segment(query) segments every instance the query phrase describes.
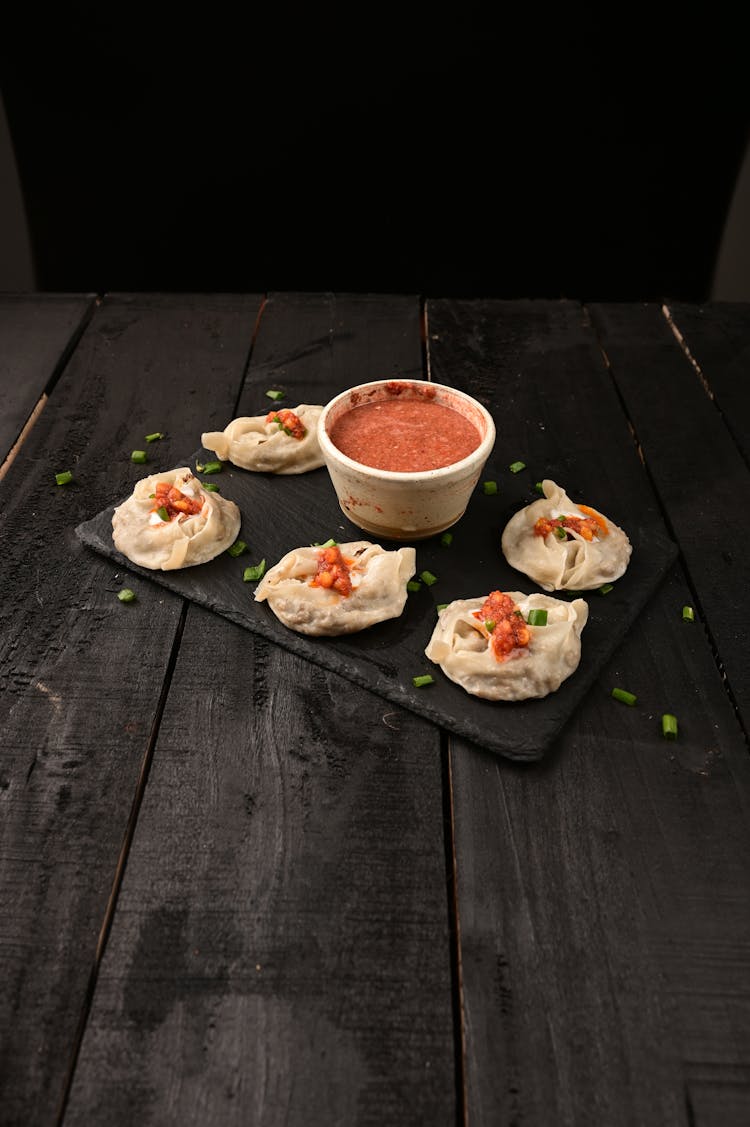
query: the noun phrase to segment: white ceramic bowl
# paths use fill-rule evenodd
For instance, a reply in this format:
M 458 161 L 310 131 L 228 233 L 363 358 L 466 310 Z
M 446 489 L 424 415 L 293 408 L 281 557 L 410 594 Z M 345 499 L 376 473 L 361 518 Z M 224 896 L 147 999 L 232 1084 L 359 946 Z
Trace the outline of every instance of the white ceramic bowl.
M 357 385 L 336 396 L 324 408 L 318 421 L 318 438 L 330 477 L 343 512 L 356 525 L 372 535 L 394 540 L 423 539 L 444 531 L 461 518 L 495 442 L 496 433 L 492 416 L 479 402 L 463 392 L 447 386 L 419 380 L 391 379 Z M 441 468 L 407 472 L 378 469 L 354 460 L 342 453 L 331 440 L 330 432 L 337 419 L 354 406 L 399 397 L 423 398 L 427 387 L 435 392 L 433 402 L 452 408 L 472 422 L 480 434 L 479 446 L 467 456 L 452 464 Z

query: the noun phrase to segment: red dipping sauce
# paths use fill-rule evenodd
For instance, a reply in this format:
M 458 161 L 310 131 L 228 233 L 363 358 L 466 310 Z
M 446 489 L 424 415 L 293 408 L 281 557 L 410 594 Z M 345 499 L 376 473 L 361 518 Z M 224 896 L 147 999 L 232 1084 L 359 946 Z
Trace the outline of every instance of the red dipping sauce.
M 329 432 L 330 441 L 346 456 L 362 464 L 378 469 L 401 472 L 417 472 L 445 467 L 465 458 L 480 445 L 481 435 L 473 423 L 452 408 L 422 397 L 416 398 L 398 398 L 361 404 L 351 408 L 335 420 Z

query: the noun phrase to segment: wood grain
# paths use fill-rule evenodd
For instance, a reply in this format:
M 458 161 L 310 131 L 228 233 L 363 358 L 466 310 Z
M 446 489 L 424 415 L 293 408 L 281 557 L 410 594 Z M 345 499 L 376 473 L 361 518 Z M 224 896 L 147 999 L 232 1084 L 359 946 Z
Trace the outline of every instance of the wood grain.
M 551 755 L 539 766 L 524 768 L 497 761 L 456 739 L 451 752 L 458 917 L 465 1027 L 467 1119 L 471 1124 L 598 1125 L 710 1125 L 708 1090 L 714 1093 L 732 1126 L 747 1122 L 750 1071 L 749 940 L 747 924 L 750 771 L 745 744 L 702 627 L 687 630 L 679 612 L 690 591 L 678 565 L 674 567 Z M 433 303 L 428 304 L 430 361 L 435 372 L 464 371 L 468 389 L 491 404 L 510 460 L 521 457 L 538 478 L 541 468 L 623 520 L 640 510 L 658 511 L 659 503 L 642 464 L 615 386 L 584 310 L 563 303 Z M 680 739 L 671 744 L 660 737 L 660 714 L 681 711 Z M 634 709 L 619 705 L 609 695 L 614 684 L 638 693 Z M 688 378 L 690 368 L 673 337 L 674 360 Z M 642 384 L 656 383 L 660 368 L 644 365 Z M 626 316 L 622 313 L 622 349 L 627 353 Z
M 144 802 L 66 1113 L 65 1126 L 95 1122 L 206 1124 L 453 1124 L 456 1112 L 450 942 L 443 831 L 442 766 L 438 731 L 429 724 L 199 608 L 190 607 Z M 415 299 L 276 295 L 265 306 L 238 412 L 259 413 L 267 387 L 285 388 L 288 402 L 321 402 L 354 381 L 420 369 L 419 307 Z
M 193 443 L 202 418 L 231 410 L 239 390 L 259 302 L 256 298 L 120 297 L 103 301 L 4 482 L 2 525 L 4 597 L 0 609 L 0 725 L 3 735 L 0 848 L 0 931 L 3 971 L 0 981 L 0 1104 L 4 1124 L 55 1124 L 76 1045 L 77 1028 L 85 1013 L 104 922 L 180 619 L 182 602 L 146 581 L 133 581 L 81 546 L 72 532 L 78 521 L 129 490 L 142 471 L 129 460 L 146 433 L 162 428 L 170 435 L 151 455 L 153 463 L 168 466 L 176 452 Z M 55 485 L 54 473 L 62 464 L 72 467 L 76 481 L 63 490 Z M 124 606 L 115 595 L 127 583 L 136 590 L 137 602 Z

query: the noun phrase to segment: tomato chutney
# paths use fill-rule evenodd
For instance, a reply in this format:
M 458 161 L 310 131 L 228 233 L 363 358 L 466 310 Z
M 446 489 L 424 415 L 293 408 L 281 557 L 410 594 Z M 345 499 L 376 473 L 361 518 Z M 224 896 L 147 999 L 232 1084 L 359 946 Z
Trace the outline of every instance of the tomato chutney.
M 416 398 L 401 397 L 365 403 L 353 407 L 337 418 L 329 431 L 330 440 L 343 454 L 357 462 L 378 469 L 401 472 L 421 472 L 451 465 L 465 458 L 480 446 L 481 436 L 476 426 L 456 410 L 423 397 Z

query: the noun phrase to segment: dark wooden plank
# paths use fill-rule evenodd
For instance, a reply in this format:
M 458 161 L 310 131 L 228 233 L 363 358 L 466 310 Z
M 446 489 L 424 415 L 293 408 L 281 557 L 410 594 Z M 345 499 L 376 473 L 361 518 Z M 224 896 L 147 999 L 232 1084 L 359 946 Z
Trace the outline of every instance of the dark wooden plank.
M 72 531 L 78 522 L 125 492 L 142 472 L 128 457 L 149 431 L 164 429 L 169 437 L 150 453 L 153 464 L 167 467 L 184 449 L 193 447 L 205 419 L 231 411 L 240 387 L 260 300 L 252 297 L 177 298 L 141 296 L 110 298 L 99 308 L 2 485 L 3 600 L 0 609 L 0 724 L 3 734 L 0 847 L 0 942 L 3 970 L 0 982 L 0 1103 L 4 1124 L 56 1123 L 113 883 L 181 615 L 181 601 L 145 581 L 131 582 L 139 601 L 126 607 L 115 598 L 126 577 L 80 545 Z M 63 465 L 72 468 L 76 483 L 60 489 L 53 474 Z
M 716 1122 L 706 1114 L 707 1077 L 731 1126 L 747 1123 L 750 1088 L 750 1016 L 747 858 L 750 845 L 750 767 L 743 738 L 701 624 L 685 625 L 679 611 L 690 595 L 682 569 L 675 565 L 551 755 L 539 766 L 520 768 L 454 740 L 451 756 L 458 917 L 466 1047 L 465 1075 L 468 1121 L 473 1124 L 532 1123 L 537 1127 L 588 1124 L 703 1127 Z M 567 471 L 576 489 L 596 490 L 596 503 L 623 518 L 657 506 L 585 312 L 567 304 L 429 303 L 429 346 L 434 374 L 465 371 L 468 390 L 485 397 L 496 414 L 509 459 Z M 679 714 L 681 736 L 674 744 L 661 739 L 659 723 L 663 710 Z M 609 694 L 615 683 L 639 694 L 635 708 L 619 707 Z M 642 378 L 655 384 L 660 369 L 651 367 Z
M 728 432 L 726 418 L 707 394 L 699 376 L 679 345 L 659 307 L 653 306 L 593 305 L 592 317 L 661 500 L 685 561 L 698 609 L 708 625 L 746 731 L 750 731 L 750 650 L 737 616 L 737 592 L 750 591 L 750 556 L 740 548 L 745 538 L 744 508 L 739 500 L 750 491 L 750 469 Z
M 199 608 L 191 606 L 118 907 L 66 1113 L 66 1127 L 106 1120 L 111 1123 L 246 1124 L 454 1124 L 456 1116 L 449 919 L 444 850 L 442 768 L 438 731 L 412 715 Z M 256 413 L 267 386 L 284 386 L 289 401 L 320 402 L 352 383 L 383 375 L 419 373 L 421 361 L 419 306 L 414 298 L 290 294 L 271 297 L 264 311 L 239 412 Z
M 1 294 L 0 299 L 0 465 L 13 446 L 72 343 L 93 303 L 93 297 L 58 295 Z
M 750 460 L 750 303 L 714 303 L 706 305 L 689 305 L 682 303 L 670 304 L 667 313 L 674 328 L 697 366 L 700 375 L 746 460 Z

